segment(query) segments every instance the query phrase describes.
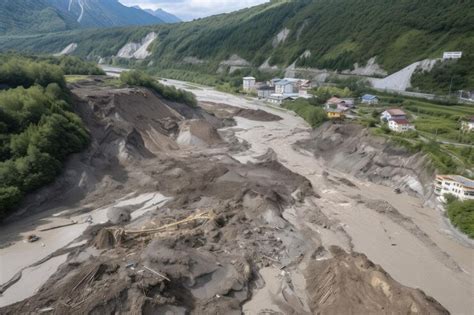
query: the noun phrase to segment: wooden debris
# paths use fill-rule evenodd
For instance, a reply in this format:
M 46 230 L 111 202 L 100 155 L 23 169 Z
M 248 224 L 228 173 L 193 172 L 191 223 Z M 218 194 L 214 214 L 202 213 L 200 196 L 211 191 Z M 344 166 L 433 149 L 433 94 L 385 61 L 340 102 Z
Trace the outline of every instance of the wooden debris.
M 168 281 L 168 282 L 172 282 L 171 281 L 169 278 L 162 274 L 144 265 L 144 268 L 149 271 Z

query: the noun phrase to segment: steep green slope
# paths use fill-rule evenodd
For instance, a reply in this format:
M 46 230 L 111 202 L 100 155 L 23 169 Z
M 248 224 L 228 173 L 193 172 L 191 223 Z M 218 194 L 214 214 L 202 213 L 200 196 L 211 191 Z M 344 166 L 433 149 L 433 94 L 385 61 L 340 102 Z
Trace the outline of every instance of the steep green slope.
M 135 25 L 145 25 L 160 24 L 165 23 L 161 19 L 142 10 L 134 8 L 130 8 L 123 5 L 116 0 L 14 0 L 2 0 L 0 3 L 0 35 L 11 34 L 23 34 L 46 33 L 57 32 L 82 28 L 100 28 Z
M 32 32 L 41 33 L 45 33 L 55 31 L 62 31 L 72 29 L 79 26 L 71 15 L 65 14 L 54 8 L 50 7 L 45 0 L 2 0 L 0 3 L 0 34 L 13 33 L 28 33 Z
M 161 19 L 142 10 L 124 6 L 117 0 L 45 0 L 51 5 L 65 13 L 73 15 L 82 26 L 95 28 L 100 27 L 107 27 L 135 25 L 143 25 L 160 24 L 165 23 Z
M 474 41 L 474 2 L 465 0 L 434 0 L 430 1 L 416 0 L 306 0 L 293 1 L 274 0 L 269 3 L 252 8 L 186 23 L 159 26 L 57 34 L 22 38 L 0 38 L 0 46 L 4 49 L 19 49 L 46 52 L 58 51 L 71 42 L 79 43 L 79 47 L 75 53 L 81 56 L 97 56 L 104 57 L 116 55 L 119 48 L 131 40 L 138 40 L 148 32 L 153 31 L 158 32 L 158 38 L 152 46 L 154 64 L 161 68 L 192 68 L 215 73 L 220 62 L 235 54 L 246 60 L 254 66 L 259 66 L 268 59 L 271 65 L 288 66 L 297 60 L 298 65 L 316 68 L 325 68 L 339 70 L 352 68 L 354 63 L 364 64 L 375 55 L 379 64 L 389 72 L 393 72 L 413 62 L 426 58 L 440 57 L 444 50 L 467 50 Z M 200 66 L 183 63 L 186 57 L 200 58 Z M 298 58 L 308 51 L 305 58 Z

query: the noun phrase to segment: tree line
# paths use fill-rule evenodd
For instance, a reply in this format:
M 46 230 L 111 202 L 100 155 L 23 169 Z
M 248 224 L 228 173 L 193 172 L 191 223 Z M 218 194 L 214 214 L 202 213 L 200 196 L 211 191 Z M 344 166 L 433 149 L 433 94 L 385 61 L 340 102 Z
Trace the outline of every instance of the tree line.
M 53 181 L 60 172 L 64 161 L 72 153 L 81 151 L 88 145 L 89 135 L 80 118 L 72 112 L 69 102 L 69 96 L 64 77 L 64 73 L 60 66 L 44 60 L 40 61 L 18 56 L 10 56 L 0 61 L 0 84 L 4 86 L 0 93 L 0 219 L 4 218 L 10 211 L 16 208 L 25 195 Z

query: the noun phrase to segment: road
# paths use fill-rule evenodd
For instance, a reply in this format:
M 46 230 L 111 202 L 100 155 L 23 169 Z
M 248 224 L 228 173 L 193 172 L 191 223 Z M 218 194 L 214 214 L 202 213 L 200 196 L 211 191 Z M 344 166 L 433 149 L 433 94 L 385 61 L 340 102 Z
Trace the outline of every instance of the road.
M 259 101 L 219 92 L 211 88 L 173 80 L 161 82 L 194 92 L 199 100 L 267 111 L 282 117 L 283 121 L 273 122 L 256 122 L 237 117 L 238 126 L 234 127 L 237 137 L 248 142 L 251 146 L 249 151 L 233 157 L 243 162 L 251 161 L 271 149 L 275 152 L 279 161 L 290 170 L 303 176 L 310 180 L 315 190 L 323 198 L 313 201 L 330 218 L 339 221 L 341 226 L 350 237 L 350 242 L 339 235 L 322 235 L 326 245 L 334 244 L 366 254 L 371 260 L 380 265 L 396 280 L 407 286 L 419 288 L 436 299 L 455 314 L 471 314 L 474 309 L 474 278 L 474 243 L 470 241 L 461 242 L 450 232 L 450 228 L 440 210 L 424 207 L 422 200 L 406 195 L 398 195 L 390 188 L 360 180 L 326 167 L 323 161 L 318 160 L 308 152 L 294 149 L 294 143 L 310 137 L 311 130 L 305 122 L 293 113 L 270 107 Z M 397 210 L 398 214 L 394 216 L 382 214 L 359 201 L 387 202 Z M 330 184 L 323 178 L 326 171 L 332 176 L 345 178 L 355 183 L 357 187 L 335 186 Z

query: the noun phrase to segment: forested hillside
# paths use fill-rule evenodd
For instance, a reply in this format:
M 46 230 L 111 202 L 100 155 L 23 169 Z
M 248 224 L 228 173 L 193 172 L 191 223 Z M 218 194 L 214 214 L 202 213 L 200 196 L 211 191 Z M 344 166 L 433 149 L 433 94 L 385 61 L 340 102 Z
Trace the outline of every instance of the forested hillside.
M 8 33 L 16 34 L 36 32 L 37 33 L 45 33 L 57 31 L 62 31 L 77 28 L 79 25 L 72 16 L 64 13 L 50 6 L 46 0 L 2 0 L 0 3 L 0 35 Z
M 143 25 L 160 24 L 165 23 L 162 19 L 149 13 L 139 9 L 127 7 L 118 2 L 118 0 L 74 0 L 2 0 L 0 3 L 0 35 L 13 34 L 29 34 L 57 32 L 82 28 L 101 28 L 134 25 Z
M 24 195 L 52 181 L 61 170 L 62 163 L 69 154 L 80 151 L 88 144 L 89 136 L 79 117 L 72 112 L 68 100 L 68 92 L 61 67 L 50 63 L 17 56 L 2 55 L 0 59 L 0 122 L 0 220 L 12 209 L 16 207 Z
M 77 52 L 82 55 L 109 56 L 117 53 L 108 48 L 115 46 L 102 44 L 116 42 L 125 43 L 131 32 L 158 31 L 159 38 L 153 48 L 155 61 L 180 61 L 190 56 L 209 61 L 223 61 L 235 53 L 257 67 L 270 57 L 270 64 L 285 66 L 292 63 L 308 49 L 312 55 L 301 59 L 298 64 L 317 68 L 348 69 L 356 62 L 363 64 L 374 55 L 385 70 L 392 72 L 415 61 L 430 57 L 440 57 L 444 50 L 461 50 L 473 41 L 474 2 L 465 0 L 402 1 L 380 0 L 309 0 L 289 1 L 275 0 L 270 3 L 232 13 L 215 16 L 187 23 L 159 26 L 150 28 L 96 31 L 85 34 L 72 33 L 53 36 L 36 37 L 25 43 L 14 42 L 4 43 L 11 49 L 17 45 L 36 50 L 46 50 L 76 42 L 84 48 Z M 277 41 L 277 35 L 287 28 L 287 36 L 281 36 Z
M 117 0 L 45 0 L 52 6 L 62 11 L 75 17 L 82 27 L 90 27 L 94 28 L 103 27 L 123 26 L 132 25 L 141 25 L 160 24 L 165 22 L 159 18 L 139 9 L 124 6 Z
M 13 49 L 35 52 L 58 52 L 71 43 L 78 43 L 78 48 L 73 53 L 82 57 L 99 59 L 105 57 L 106 62 L 133 64 L 133 61 L 112 58 L 128 42 L 138 42 L 150 32 L 155 31 L 159 36 L 150 48 L 152 54 L 149 58 L 153 63 L 153 67 L 147 66 L 148 71 L 176 71 L 215 75 L 222 62 L 235 55 L 250 68 L 256 68 L 264 64 L 282 69 L 296 62 L 296 66 L 337 70 L 353 69 L 355 63 L 365 65 L 373 56 L 384 71 L 392 73 L 414 62 L 428 58 L 441 58 L 443 51 L 462 50 L 468 57 L 474 46 L 474 2 L 466 0 L 399 1 L 383 0 L 303 0 L 294 1 L 274 0 L 269 3 L 227 14 L 219 15 L 186 23 L 115 29 L 76 31 L 30 36 L 10 36 L 0 37 L 0 49 L 6 50 Z M 473 71 L 460 71 L 461 67 L 451 67 L 457 82 L 473 82 Z M 434 85 L 426 74 L 419 74 L 416 86 L 423 88 Z M 440 66 L 438 75 L 446 76 L 446 69 Z M 435 85 L 434 90 L 446 89 Z M 460 88 L 461 84 L 455 84 L 453 88 Z M 147 65 L 140 60 L 137 65 Z

